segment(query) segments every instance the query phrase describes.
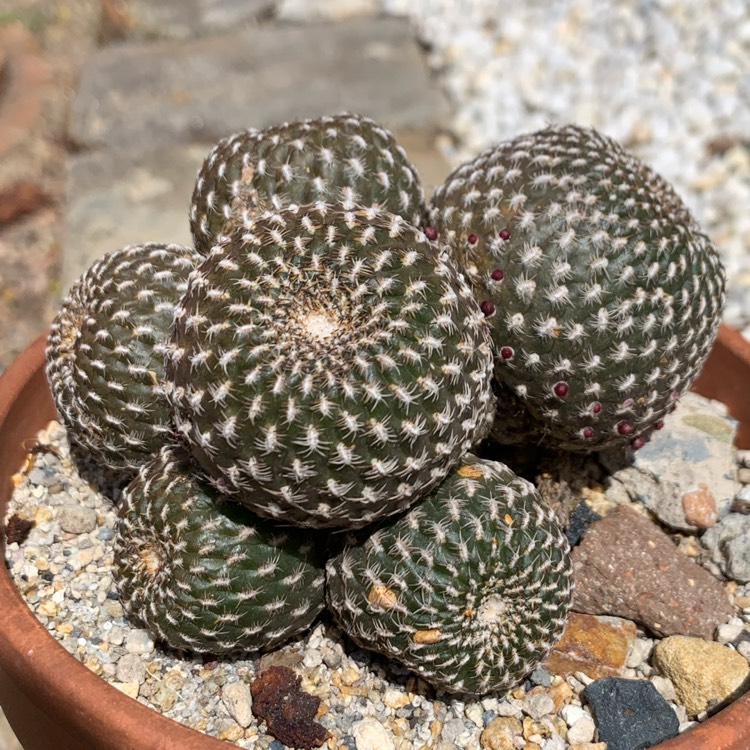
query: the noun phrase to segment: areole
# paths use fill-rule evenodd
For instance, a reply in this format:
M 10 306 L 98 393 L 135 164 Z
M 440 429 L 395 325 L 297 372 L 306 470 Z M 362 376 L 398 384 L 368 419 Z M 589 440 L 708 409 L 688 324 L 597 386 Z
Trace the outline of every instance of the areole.
M 173 747 L 182 750 L 226 750 L 228 744 L 176 723 L 128 697 L 88 670 L 50 636 L 21 598 L 3 565 L 0 575 L 0 703 L 25 750 L 166 750 Z M 56 416 L 44 373 L 44 349 L 46 336 L 42 336 L 20 355 L 0 377 L 0 509 L 3 519 L 13 487 L 11 480 L 33 444 L 35 433 Z M 747 384 L 750 380 L 750 344 L 732 329 L 722 325 L 715 348 L 693 389 L 705 396 L 722 400 L 740 424 L 737 447 L 750 448 L 750 400 L 747 396 Z M 746 750 L 750 745 L 750 692 L 746 694 L 713 717 L 651 750 Z M 0 550 L 4 555 L 4 533 L 0 537 Z

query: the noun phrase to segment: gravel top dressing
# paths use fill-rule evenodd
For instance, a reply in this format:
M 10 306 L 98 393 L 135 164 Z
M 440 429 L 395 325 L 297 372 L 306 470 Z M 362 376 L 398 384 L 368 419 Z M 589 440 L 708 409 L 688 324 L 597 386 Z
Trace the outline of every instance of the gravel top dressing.
M 594 715 L 582 692 L 593 680 L 579 671 L 564 678 L 540 667 L 521 685 L 506 693 L 464 699 L 439 692 L 398 666 L 353 646 L 325 614 L 307 635 L 271 653 L 215 661 L 162 649 L 147 631 L 132 626 L 124 617 L 113 580 L 113 544 L 118 490 L 112 479 L 90 465 L 79 471 L 69 449 L 64 429 L 54 421 L 38 436 L 38 446 L 16 476 L 17 485 L 8 512 L 6 563 L 24 599 L 51 635 L 88 668 L 131 697 L 181 723 L 244 748 L 284 748 L 284 743 L 270 735 L 291 737 L 268 716 L 261 722 L 253 712 L 263 712 L 262 704 L 278 702 L 283 692 L 308 712 L 308 721 L 292 735 L 297 745 L 374 750 L 466 747 L 559 750 L 570 747 L 605 748 L 598 742 L 613 716 Z M 676 695 L 674 683 L 653 668 L 654 640 L 627 620 L 604 618 L 589 618 L 626 624 L 630 634 L 618 676 L 637 680 L 647 690 L 640 699 L 653 743 L 693 724 Z M 717 646 L 735 657 L 750 654 L 742 635 L 750 618 L 750 586 L 732 586 L 737 615 L 719 629 Z M 660 725 L 649 703 L 654 697 L 666 712 Z M 262 672 L 275 678 L 262 686 L 257 678 Z M 735 641 L 736 648 L 719 644 Z

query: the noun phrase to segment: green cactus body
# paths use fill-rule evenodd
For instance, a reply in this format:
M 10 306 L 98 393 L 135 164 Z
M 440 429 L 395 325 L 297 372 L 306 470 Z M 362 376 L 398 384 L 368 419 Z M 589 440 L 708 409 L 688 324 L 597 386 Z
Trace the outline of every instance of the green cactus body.
M 199 173 L 193 195 L 190 216 L 194 240 L 197 248 L 207 253 L 219 235 L 267 210 L 276 210 L 288 204 L 341 203 L 350 208 L 375 206 L 400 215 L 413 224 L 420 225 L 426 212 L 423 191 L 417 171 L 390 132 L 370 119 L 353 113 L 287 123 L 262 130 L 247 130 L 225 137 L 209 153 Z
M 327 563 L 327 603 L 343 629 L 361 646 L 381 653 L 408 667 L 430 683 L 450 691 L 479 694 L 511 687 L 543 660 L 563 631 L 571 594 L 569 545 L 551 510 L 542 503 L 532 485 L 517 476 L 504 465 L 467 455 L 463 463 L 429 496 L 393 523 L 384 523 L 362 543 L 347 547 Z
M 509 391 L 497 401 L 506 409 L 498 413 L 492 433 L 501 441 L 517 439 L 520 434 L 570 450 L 589 451 L 629 442 L 637 448 L 698 374 L 715 339 L 725 300 L 725 279 L 719 256 L 670 185 L 613 141 L 591 129 L 574 126 L 555 126 L 502 143 L 456 169 L 434 193 L 430 219 L 440 241 L 448 243 L 492 324 L 498 386 Z
M 437 484 L 468 449 L 486 435 L 494 412 L 491 389 L 492 357 L 488 326 L 460 272 L 423 234 L 396 215 L 374 209 L 347 211 L 342 206 L 291 207 L 262 217 L 220 243 L 195 272 L 175 318 L 174 351 L 168 371 L 173 381 L 177 424 L 196 459 L 223 492 L 231 493 L 259 514 L 297 524 L 321 527 L 355 528 L 404 509 Z
M 324 560 L 320 548 L 307 532 L 276 526 L 223 497 L 199 479 L 186 454 L 181 448 L 164 448 L 145 465 L 125 490 L 118 512 L 115 541 L 116 581 L 125 613 L 171 647 L 200 653 L 221 654 L 270 648 L 306 630 L 324 607 Z
M 150 243 L 125 247 L 105 255 L 93 263 L 72 286 L 52 324 L 46 351 L 47 376 L 58 413 L 71 438 L 108 468 L 133 472 L 168 440 L 172 427 L 164 377 L 164 362 L 176 305 L 187 285 L 187 277 L 201 258 L 194 250 L 179 245 Z

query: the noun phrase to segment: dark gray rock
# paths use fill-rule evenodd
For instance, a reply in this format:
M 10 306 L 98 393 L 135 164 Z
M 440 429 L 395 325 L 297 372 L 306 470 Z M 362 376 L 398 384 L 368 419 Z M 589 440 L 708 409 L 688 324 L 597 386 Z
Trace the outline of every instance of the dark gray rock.
M 580 540 L 585 530 L 594 522 L 601 519 L 601 516 L 593 510 L 584 502 L 579 502 L 572 510 L 570 514 L 566 531 L 566 536 L 571 547 L 575 546 Z
M 199 141 L 209 144 L 230 133 L 249 127 L 264 127 L 292 119 L 335 113 L 348 110 L 371 116 L 392 129 L 439 127 L 448 116 L 448 104 L 430 78 L 406 18 L 378 18 L 342 22 L 298 25 L 268 25 L 186 42 L 168 41 L 151 44 L 127 43 L 105 47 L 90 58 L 82 73 L 78 93 L 72 104 L 69 131 L 70 139 L 83 148 L 105 147 L 132 150 Z
M 680 721 L 674 711 L 649 681 L 607 677 L 592 682 L 584 688 L 583 695 L 592 709 L 599 733 L 599 739 L 607 744 L 607 750 L 643 750 L 677 735 Z

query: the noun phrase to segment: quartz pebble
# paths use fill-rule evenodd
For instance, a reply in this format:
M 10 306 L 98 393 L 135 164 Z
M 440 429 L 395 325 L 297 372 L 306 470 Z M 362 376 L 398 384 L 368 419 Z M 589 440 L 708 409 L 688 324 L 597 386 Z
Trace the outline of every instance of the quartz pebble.
M 352 733 L 354 737 L 357 750 L 394 750 L 395 746 L 392 734 L 388 732 L 384 726 L 374 719 L 369 718 L 356 722 L 352 727 Z
M 589 715 L 584 715 L 570 726 L 567 733 L 567 738 L 569 742 L 573 744 L 580 743 L 584 743 L 593 741 L 596 729 L 593 719 Z
M 227 684 L 223 687 L 221 692 L 222 700 L 232 718 L 243 728 L 247 728 L 253 722 L 252 707 L 252 699 L 249 686 L 245 682 L 238 681 Z

